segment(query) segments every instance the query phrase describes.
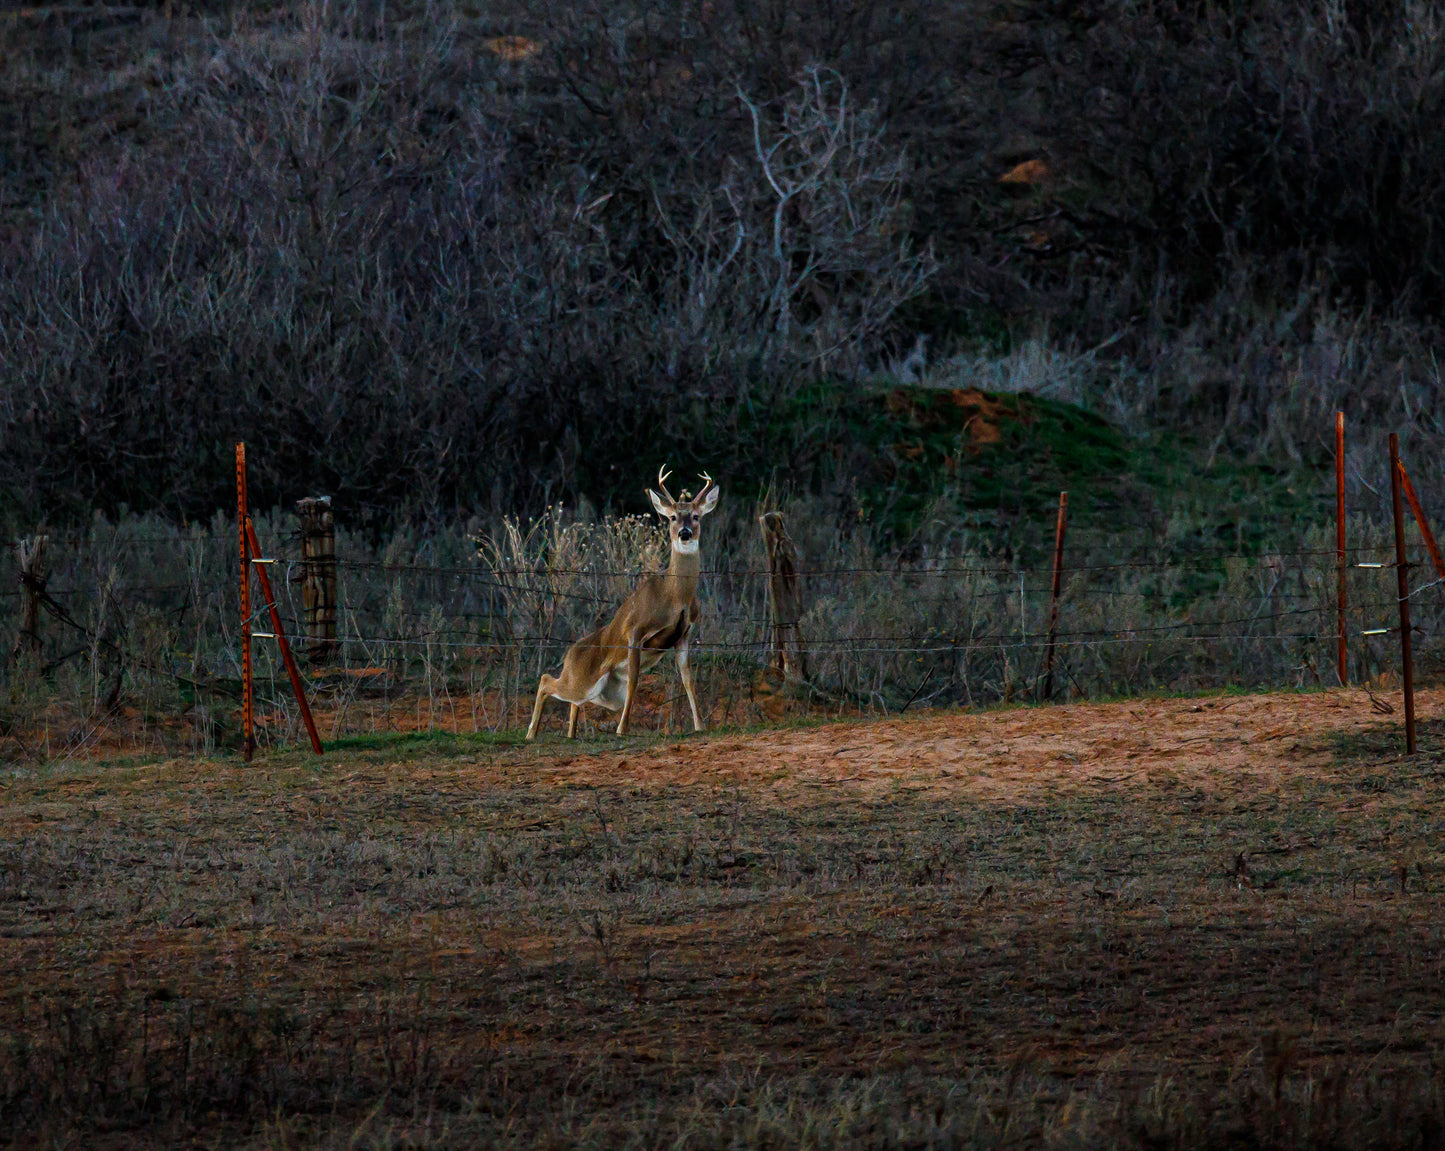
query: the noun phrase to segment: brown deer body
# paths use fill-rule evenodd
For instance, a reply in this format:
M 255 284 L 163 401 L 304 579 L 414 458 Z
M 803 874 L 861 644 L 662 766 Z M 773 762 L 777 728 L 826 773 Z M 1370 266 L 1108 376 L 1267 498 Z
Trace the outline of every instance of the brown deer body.
M 689 640 L 700 610 L 696 596 L 701 569 L 699 541 L 701 518 L 714 509 L 720 492 L 709 476 L 703 475 L 704 487 L 695 498 L 674 499 L 665 488 L 666 469 L 659 472 L 658 491 L 647 492 L 658 514 L 668 521 L 671 559 L 665 572 L 646 574 L 609 623 L 576 641 L 566 653 L 560 675 L 541 675 L 527 740 L 535 739 L 546 698 L 555 697 L 570 703 L 568 738 L 574 738 L 582 706 L 591 702 L 621 713 L 616 730 L 619 736 L 627 733 L 638 680 L 670 650 L 676 652 L 680 678 L 688 697 L 695 731 L 703 730 L 689 660 Z

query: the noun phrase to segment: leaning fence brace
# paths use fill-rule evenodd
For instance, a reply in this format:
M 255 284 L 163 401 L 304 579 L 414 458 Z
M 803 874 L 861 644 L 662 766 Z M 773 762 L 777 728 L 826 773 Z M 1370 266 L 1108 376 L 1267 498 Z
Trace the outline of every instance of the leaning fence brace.
M 246 762 L 251 762 L 255 748 L 254 721 L 254 682 L 251 645 L 253 636 L 277 639 L 314 752 L 319 755 L 323 750 L 306 697 L 304 687 L 286 638 L 281 616 L 264 565 L 274 561 L 260 556 L 260 548 L 248 509 L 245 442 L 236 442 L 236 466 L 239 532 L 242 665 L 243 754 Z M 272 620 L 273 633 L 253 632 L 250 605 L 250 569 L 253 564 Z
M 1445 561 L 1436 542 L 1420 501 L 1404 465 L 1401 461 L 1398 465 L 1402 490 L 1414 516 L 1428 554 L 1439 578 L 1445 579 Z
M 276 639 L 302 715 L 314 752 L 320 756 L 323 750 L 305 693 L 305 689 L 287 639 L 279 610 L 264 565 L 273 561 L 259 557 L 260 548 L 252 521 L 248 515 L 245 522 L 246 537 L 250 546 L 252 563 L 257 565 L 256 574 L 272 620 L 274 633 L 254 633 Z

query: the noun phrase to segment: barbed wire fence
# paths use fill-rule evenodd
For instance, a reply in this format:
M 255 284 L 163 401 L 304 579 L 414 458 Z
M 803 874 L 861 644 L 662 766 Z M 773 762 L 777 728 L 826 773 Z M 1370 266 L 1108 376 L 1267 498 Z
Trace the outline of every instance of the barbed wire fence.
M 336 540 L 336 642 L 307 667 L 307 683 L 324 740 L 415 730 L 510 733 L 526 724 L 539 674 L 556 670 L 570 642 L 607 620 L 644 571 L 664 566 L 665 538 L 652 522 L 634 517 L 588 521 L 555 509 L 529 524 L 506 521 L 489 536 L 461 531 L 420 540 L 402 534 L 379 546 L 341 530 Z M 821 556 L 799 556 L 800 637 L 807 653 L 807 675 L 776 675 L 768 561 L 752 520 L 738 516 L 704 543 L 703 618 L 693 661 L 709 726 L 754 723 L 796 713 L 887 716 L 911 709 L 1038 699 L 1047 646 L 1052 566 L 1000 563 L 960 547 L 879 558 L 862 542 L 834 541 Z M 48 536 L 45 573 L 23 575 L 21 549 L 5 549 L 0 567 L 0 635 L 17 638 L 4 667 L 0 755 L 11 758 L 92 755 L 101 745 L 206 752 L 236 745 L 240 685 L 235 523 L 219 518 L 181 529 L 141 517 Z M 1322 526 L 1306 530 L 1291 550 L 1249 552 L 1195 546 L 1182 558 L 1163 540 L 1134 542 L 1136 553 L 1110 559 L 1096 546 L 1064 559 L 1055 646 L 1057 698 L 1096 699 L 1150 692 L 1335 685 L 1337 557 Z M 1352 523 L 1348 556 L 1350 679 L 1388 687 L 1395 666 L 1393 552 L 1381 524 Z M 256 517 L 288 633 L 300 652 L 308 649 L 301 531 L 288 513 Z M 261 746 L 296 743 L 300 722 L 272 641 L 255 640 Z M 690 731 L 678 680 L 665 663 L 642 680 L 635 730 Z M 1412 594 L 1418 663 L 1430 675 L 1442 629 L 1440 583 L 1417 574 Z M 42 625 L 28 637 L 25 611 L 39 595 Z M 588 708 L 587 721 L 601 728 L 609 713 Z M 562 710 L 546 713 L 555 731 Z

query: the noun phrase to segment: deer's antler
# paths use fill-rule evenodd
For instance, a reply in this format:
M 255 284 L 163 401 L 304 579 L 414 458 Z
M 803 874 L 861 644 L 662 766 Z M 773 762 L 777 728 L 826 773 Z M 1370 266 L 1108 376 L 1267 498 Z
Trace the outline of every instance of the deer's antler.
M 700 501 L 706 496 L 710 489 L 714 487 L 716 483 L 708 473 L 704 472 L 698 477 L 704 481 L 703 486 L 694 500 L 695 503 Z
M 660 467 L 657 482 L 659 492 L 668 503 L 675 503 L 677 502 L 665 486 L 665 480 L 671 473 L 665 464 Z

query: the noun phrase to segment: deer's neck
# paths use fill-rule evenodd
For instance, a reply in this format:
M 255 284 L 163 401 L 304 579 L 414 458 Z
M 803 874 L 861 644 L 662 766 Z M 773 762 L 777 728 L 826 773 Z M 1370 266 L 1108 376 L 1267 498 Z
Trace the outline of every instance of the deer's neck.
M 675 540 L 672 545 L 667 575 L 673 579 L 683 581 L 689 600 L 694 593 L 701 569 L 698 541 L 694 540 L 687 544 L 681 544 Z

